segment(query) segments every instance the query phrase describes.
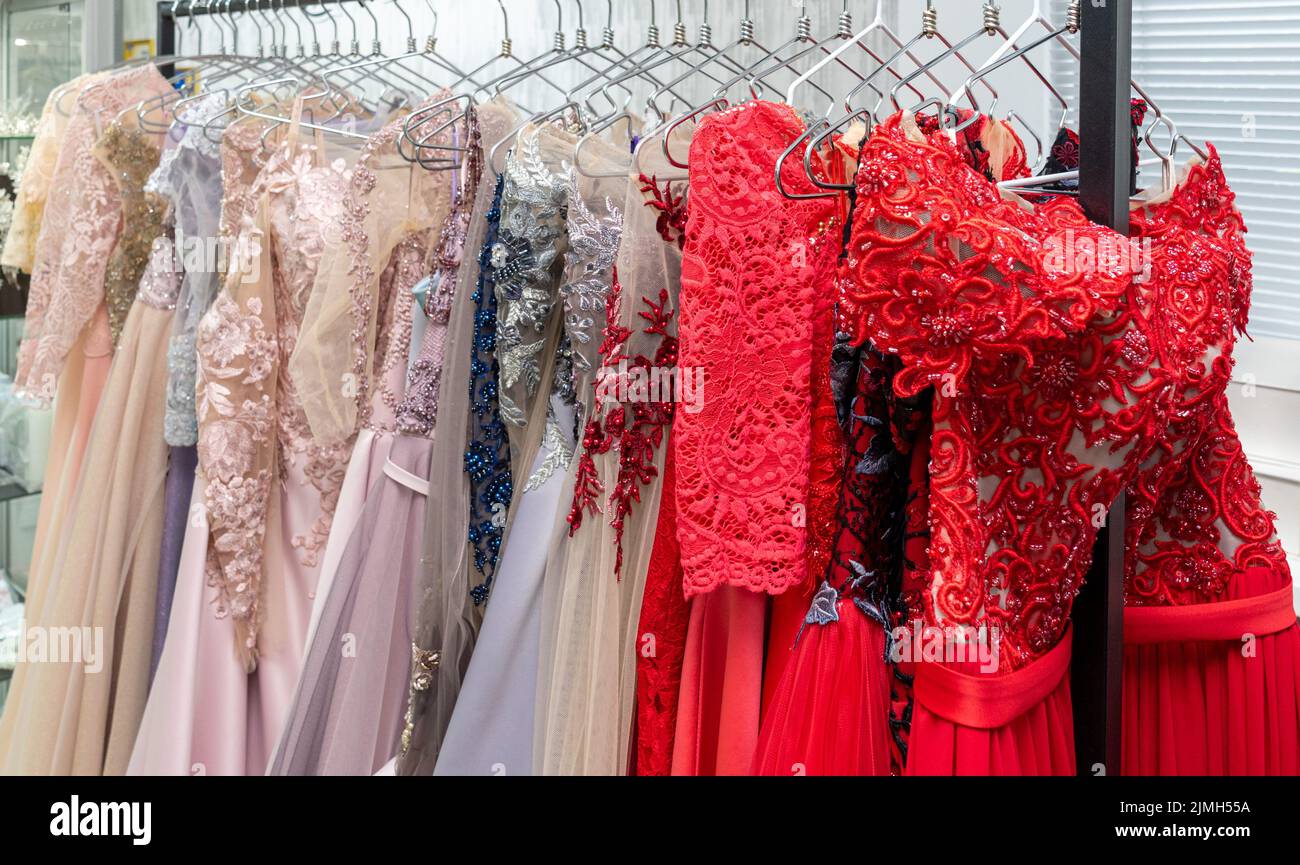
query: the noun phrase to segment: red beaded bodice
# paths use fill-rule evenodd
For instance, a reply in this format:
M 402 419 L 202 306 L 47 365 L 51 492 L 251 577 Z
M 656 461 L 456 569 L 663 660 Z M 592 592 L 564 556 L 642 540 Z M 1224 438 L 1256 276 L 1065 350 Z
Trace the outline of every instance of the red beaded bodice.
M 955 639 L 970 638 L 981 625 L 995 631 L 1002 672 L 1022 666 L 1057 644 L 1088 565 L 1095 535 L 1118 492 L 1136 482 L 1166 494 L 1179 471 L 1159 467 L 1172 459 L 1179 436 L 1200 441 L 1211 418 L 1230 427 L 1225 408 L 1208 406 L 1224 388 L 1232 325 L 1243 323 L 1248 266 L 1216 156 L 1187 177 L 1172 200 L 1139 214 L 1137 243 L 1089 222 L 1073 200 L 1059 199 L 1035 208 L 1003 198 L 942 133 L 926 136 L 901 115 L 877 128 L 863 150 L 851 237 L 840 276 L 840 328 L 902 361 L 893 386 L 901 397 L 934 388 L 930 476 L 930 561 L 921 598 L 926 623 L 950 629 Z M 1166 527 L 1171 506 L 1154 506 L 1139 532 L 1152 533 L 1151 520 Z M 1218 196 L 1220 210 L 1186 205 Z M 1194 422 L 1189 406 L 1208 405 Z

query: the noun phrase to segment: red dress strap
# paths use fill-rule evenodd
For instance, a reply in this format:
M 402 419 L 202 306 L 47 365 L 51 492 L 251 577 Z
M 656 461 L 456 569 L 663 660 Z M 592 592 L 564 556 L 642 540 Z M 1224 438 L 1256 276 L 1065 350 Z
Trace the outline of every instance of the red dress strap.
M 1060 683 L 1069 670 L 1071 655 L 1072 630 L 1067 629 L 1054 648 L 1021 668 L 1006 674 L 985 676 L 968 674 L 938 663 L 921 663 L 916 665 L 914 693 L 917 702 L 932 713 L 957 725 L 980 729 L 992 729 L 1005 726 L 1046 699 Z
M 1280 632 L 1296 624 L 1293 589 L 1289 582 L 1275 591 L 1250 597 L 1212 603 L 1171 606 L 1126 607 L 1124 611 L 1124 643 L 1128 645 L 1196 641 L 1240 640 L 1246 633 L 1258 637 Z M 1248 575 L 1269 569 L 1255 566 L 1242 572 Z

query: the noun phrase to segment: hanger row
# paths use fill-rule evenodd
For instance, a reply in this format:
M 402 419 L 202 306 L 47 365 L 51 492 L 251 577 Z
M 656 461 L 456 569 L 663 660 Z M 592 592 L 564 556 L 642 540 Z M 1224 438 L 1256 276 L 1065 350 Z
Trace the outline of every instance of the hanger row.
M 358 142 L 393 117 L 404 117 L 398 144 L 402 157 L 431 171 L 462 167 L 474 112 L 488 100 L 509 101 L 520 120 L 485 156 L 497 174 L 520 131 L 548 123 L 574 136 L 572 166 L 586 176 L 611 176 L 643 171 L 651 147 L 675 170 L 688 168 L 680 134 L 710 113 L 758 99 L 786 102 L 807 120 L 806 129 L 780 156 L 775 171 L 778 188 L 791 197 L 837 196 L 849 186 L 824 177 L 813 167 L 817 153 L 847 135 L 858 140 L 891 113 L 927 115 L 953 139 L 982 116 L 1014 124 L 1036 147 L 1034 173 L 1041 169 L 1073 106 L 1029 54 L 1037 47 L 1053 43 L 1076 59 L 1081 55 L 1073 40 L 1082 23 L 1080 0 L 1066 0 L 1064 22 L 1057 27 L 1045 16 L 1043 0 L 1035 0 L 1029 16 L 1009 33 L 994 0 L 982 2 L 979 28 L 950 40 L 941 27 L 941 3 L 925 0 L 916 29 L 897 32 L 886 21 L 884 0 L 877 0 L 870 21 L 857 31 L 848 0 L 794 1 L 780 19 L 755 23 L 747 0 L 734 20 L 723 22 L 707 0 L 691 4 L 694 28 L 686 21 L 682 0 L 644 0 L 637 8 L 647 27 L 635 47 L 619 48 L 612 0 L 550 0 L 530 28 L 545 27 L 549 45 L 530 57 L 519 57 L 512 36 L 510 9 L 525 6 L 521 0 L 494 0 L 501 41 L 481 64 L 464 64 L 464 34 L 439 34 L 440 14 L 452 11 L 449 0 L 178 0 L 163 14 L 174 22 L 176 50 L 166 56 L 123 62 L 116 70 L 151 62 L 166 71 L 174 90 L 130 107 L 117 116 L 155 132 L 198 124 L 213 141 L 231 124 L 255 117 L 265 124 L 264 141 L 287 124 Z M 1055 128 L 1038 130 L 1017 111 L 999 112 L 1001 98 L 989 76 L 1014 62 L 1024 67 L 1054 105 Z M 1159 159 L 1167 187 L 1180 142 L 1200 152 L 1135 81 L 1134 90 L 1147 102 L 1151 117 L 1137 139 Z M 617 134 L 631 142 L 622 165 L 590 158 L 594 140 Z M 801 152 L 802 171 L 816 192 L 787 189 L 789 158 Z M 587 7 L 604 6 L 600 33 L 590 33 Z M 71 109 L 68 86 L 55 93 L 54 107 L 66 115 Z M 1066 194 L 1075 172 L 1039 192 Z M 714 24 L 734 30 L 735 38 L 717 45 Z M 394 30 L 406 32 L 400 49 L 383 43 Z M 475 10 L 475 42 L 490 24 Z M 417 35 L 412 10 L 429 28 Z M 441 44 L 457 45 L 454 59 Z

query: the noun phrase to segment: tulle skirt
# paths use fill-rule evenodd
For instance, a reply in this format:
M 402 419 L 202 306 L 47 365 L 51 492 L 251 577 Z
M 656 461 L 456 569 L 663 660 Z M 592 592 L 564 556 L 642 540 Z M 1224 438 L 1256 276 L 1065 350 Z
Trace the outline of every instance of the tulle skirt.
M 840 599 L 836 604 L 839 619 L 827 624 L 808 624 L 793 647 L 764 714 L 753 770 L 753 775 L 889 775 L 889 670 L 885 662 L 885 634 L 879 625 L 860 613 L 850 600 Z
M 126 321 L 121 343 L 93 418 L 75 488 L 58 520 L 58 534 L 47 535 L 43 567 L 32 574 L 44 588 L 42 604 L 28 619 L 28 625 L 83 633 L 81 657 L 19 665 L 0 731 L 0 766 L 7 772 L 29 774 L 121 774 L 129 758 L 147 693 L 160 543 L 167 450 L 161 435 L 166 376 L 166 344 L 172 312 L 136 303 Z
M 163 525 L 155 607 L 154 632 L 149 676 L 152 682 L 165 643 L 169 617 L 176 588 L 176 584 L 197 465 L 197 448 L 193 445 L 170 447 L 163 510 Z
M 1226 602 L 1175 608 L 1125 608 L 1122 772 L 1133 775 L 1294 775 L 1300 772 L 1300 630 L 1296 624 L 1290 577 L 1267 568 L 1249 568 L 1230 581 Z
M 294 701 L 270 774 L 295 775 L 371 775 L 398 752 L 408 685 L 410 657 L 411 585 L 419 567 L 420 536 L 424 529 L 431 440 L 398 435 L 384 450 L 389 454 L 366 499 L 364 509 L 339 560 L 327 598 L 316 606 L 319 612 Z

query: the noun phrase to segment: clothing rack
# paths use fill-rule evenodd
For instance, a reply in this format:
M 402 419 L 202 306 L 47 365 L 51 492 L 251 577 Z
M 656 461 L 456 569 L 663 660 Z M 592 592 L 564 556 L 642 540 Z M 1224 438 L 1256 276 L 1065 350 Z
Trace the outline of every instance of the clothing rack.
M 1119 774 L 1121 756 L 1125 497 L 1122 491 L 1111 507 L 1098 534 L 1087 579 L 1072 609 L 1073 647 L 1070 673 L 1077 773 L 1081 775 Z M 1090 219 L 1127 236 L 1130 227 L 1129 206 L 1132 164 L 1130 105 L 1132 0 L 1106 0 L 1082 4 L 1079 116 L 1080 158 L 1079 202 Z
M 1121 755 L 1125 498 L 1122 492 L 1109 509 L 1096 541 L 1091 568 L 1072 612 L 1072 659 L 1070 673 L 1077 773 L 1081 775 L 1118 774 Z M 1091 220 L 1128 235 L 1131 164 L 1130 113 L 1132 0 L 1095 0 L 1082 4 L 1079 131 L 1080 143 L 1080 203 Z M 160 0 L 157 5 L 157 45 L 160 56 L 174 53 L 180 18 L 243 11 L 250 7 L 249 0 L 223 0 L 206 3 L 189 0 Z M 282 6 L 298 6 L 302 0 L 283 0 Z

